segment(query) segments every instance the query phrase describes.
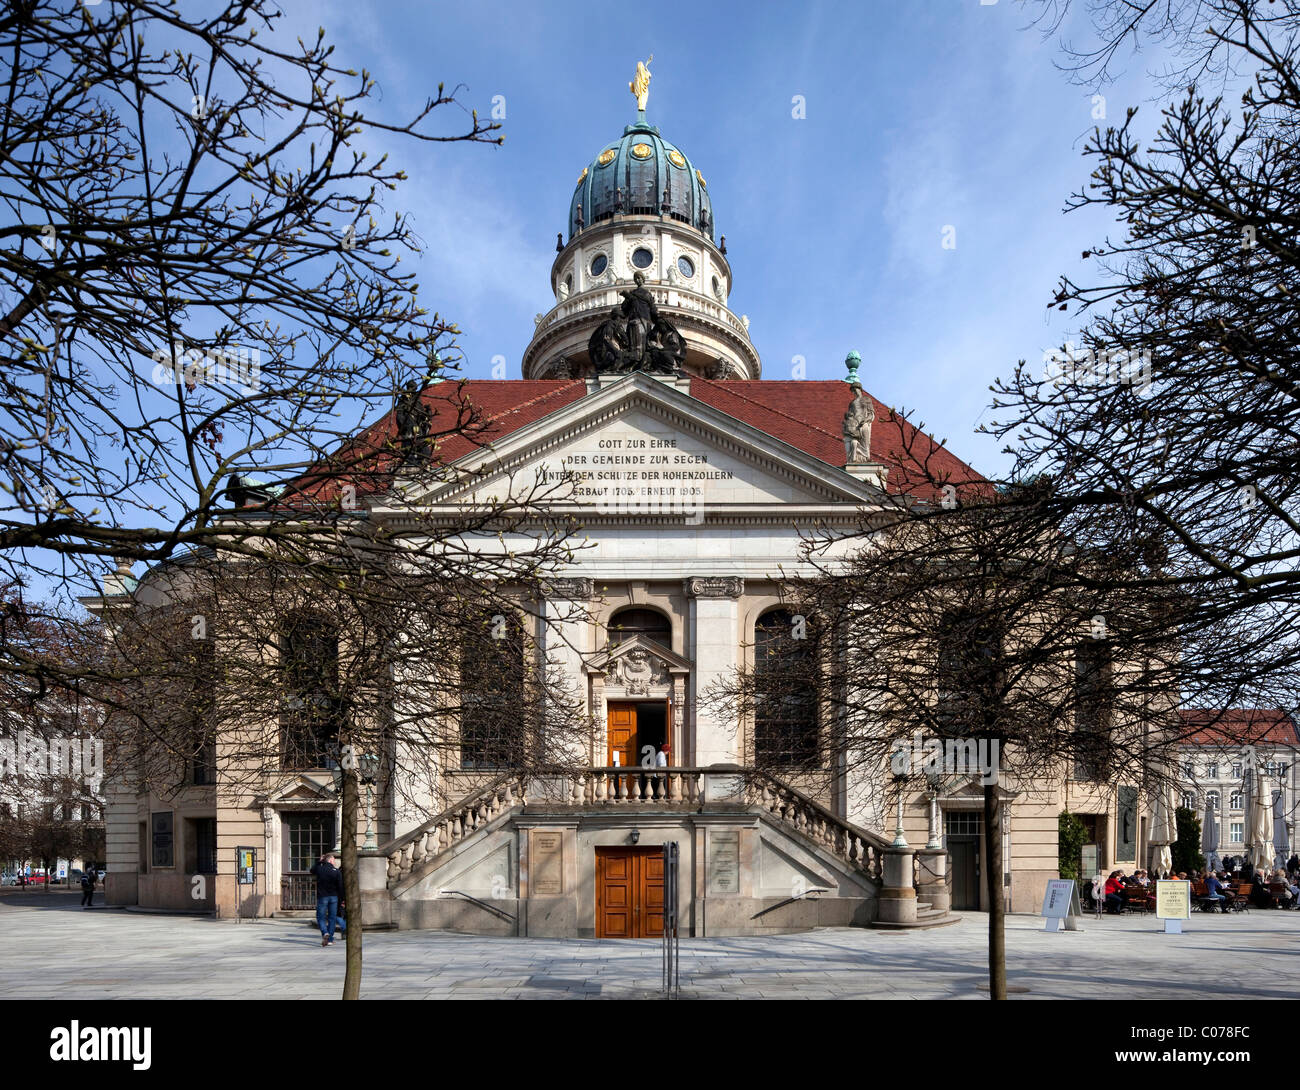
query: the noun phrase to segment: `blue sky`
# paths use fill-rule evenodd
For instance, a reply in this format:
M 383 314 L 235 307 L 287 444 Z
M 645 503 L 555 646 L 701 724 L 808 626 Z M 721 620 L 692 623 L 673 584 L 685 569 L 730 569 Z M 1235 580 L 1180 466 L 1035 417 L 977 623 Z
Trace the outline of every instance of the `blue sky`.
M 498 95 L 504 98 L 503 147 L 402 145 L 391 150 L 413 179 L 389 204 L 409 211 L 428 247 L 420 277 L 428 307 L 461 326 L 465 375 L 489 378 L 494 357 L 505 357 L 507 375 L 515 378 L 537 314 L 553 305 L 547 280 L 556 242 L 579 171 L 636 116 L 628 86 L 636 61 L 654 53 L 648 117 L 695 162 L 710 183 L 719 233 L 725 234 L 735 277 L 731 308 L 748 315 L 767 378 L 787 379 L 798 356 L 811 379 L 842 377 L 848 349 L 862 352 L 864 385 L 882 401 L 902 409 L 987 473 L 1006 468 L 995 441 L 972 430 L 988 418 L 989 384 L 1023 358 L 1035 361 L 1072 333 L 1071 317 L 1045 307 L 1060 272 L 1077 272 L 1081 252 L 1112 227 L 1101 215 L 1061 212 L 1067 196 L 1086 182 L 1092 166 L 1080 153 L 1094 121 L 1094 89 L 1077 86 L 1058 67 L 1059 43 L 1045 40 L 1013 0 L 899 0 L 802 5 L 657 2 L 621 5 L 501 3 L 330 2 L 286 5 L 288 31 L 325 26 L 341 60 L 371 69 L 382 89 L 384 114 L 408 113 L 441 81 L 466 84 L 459 100 L 488 116 Z M 1156 110 L 1143 56 L 1105 94 L 1106 119 L 1121 119 L 1128 105 L 1142 105 L 1149 131 Z M 804 96 L 806 118 L 792 117 L 795 95 Z M 954 228 L 955 249 L 942 247 L 947 226 Z

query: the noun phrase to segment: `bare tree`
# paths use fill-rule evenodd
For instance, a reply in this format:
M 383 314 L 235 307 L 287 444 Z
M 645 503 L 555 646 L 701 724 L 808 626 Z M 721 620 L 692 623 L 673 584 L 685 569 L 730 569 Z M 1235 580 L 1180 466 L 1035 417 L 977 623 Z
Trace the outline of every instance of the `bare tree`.
M 890 797 L 898 798 L 922 771 L 978 775 L 983 790 L 991 997 L 1005 998 L 1004 899 L 1000 828 L 1001 790 L 1053 788 L 1068 776 L 1107 785 L 1122 779 L 1154 790 L 1169 783 L 1173 698 L 1168 685 L 1176 665 L 1176 646 L 1166 639 L 1163 656 L 1132 657 L 1127 648 L 1129 633 L 1148 627 L 1153 603 L 1112 578 L 1130 558 L 1081 550 L 1060 535 L 1045 531 L 1035 489 L 965 488 L 962 502 L 949 506 L 902 496 L 854 534 L 826 531 L 805 538 L 802 571 L 784 587 L 797 630 L 755 648 L 755 664 L 713 690 L 712 698 L 756 731 L 755 760 L 764 761 L 763 732 L 813 732 L 815 760 L 801 762 L 802 775 L 821 774 L 827 785 L 840 776 L 874 791 L 875 820 L 884 826 Z M 778 766 L 787 766 L 798 745 L 788 740 L 765 750 Z M 916 767 L 921 752 L 938 755 L 937 767 Z

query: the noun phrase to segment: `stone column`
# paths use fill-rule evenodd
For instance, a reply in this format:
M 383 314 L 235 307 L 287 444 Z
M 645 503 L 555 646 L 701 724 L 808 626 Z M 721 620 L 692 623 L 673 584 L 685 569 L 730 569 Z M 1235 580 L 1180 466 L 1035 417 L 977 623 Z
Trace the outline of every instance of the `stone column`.
M 917 850 L 917 878 L 916 895 L 917 899 L 928 903 L 934 908 L 946 912 L 951 908 L 951 897 L 947 882 L 947 852 L 941 848 L 937 849 L 926 848 Z
M 594 593 L 593 579 L 588 578 L 558 578 L 548 581 L 541 605 L 542 618 L 539 635 L 540 650 L 545 668 L 558 666 L 571 687 L 572 711 L 586 722 L 592 711 L 588 704 L 587 680 L 582 668 L 584 655 L 588 653 L 588 604 Z M 559 760 L 575 760 L 583 764 L 587 763 L 587 754 L 581 748 L 575 736 L 558 741 L 569 748 L 567 755 L 556 751 L 554 755 Z
M 890 848 L 885 850 L 883 869 L 883 885 L 878 895 L 878 923 L 914 923 L 917 918 L 916 892 L 913 886 L 913 850 L 909 848 Z
M 715 682 L 733 683 L 739 662 L 741 635 L 739 631 L 739 599 L 743 591 L 743 579 L 734 577 L 686 578 L 685 592 L 690 602 L 690 616 L 693 644 L 689 651 L 694 664 L 691 680 L 690 705 L 694 727 L 691 750 L 695 765 L 742 764 L 743 739 L 736 723 L 722 720 L 716 711 L 704 705 L 702 698 Z

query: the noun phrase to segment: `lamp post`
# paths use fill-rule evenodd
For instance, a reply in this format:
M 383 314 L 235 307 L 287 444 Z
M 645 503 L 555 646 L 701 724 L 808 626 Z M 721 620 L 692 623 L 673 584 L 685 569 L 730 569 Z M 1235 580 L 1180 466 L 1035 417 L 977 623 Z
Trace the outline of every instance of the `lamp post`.
M 895 848 L 908 848 L 905 837 L 903 824 L 904 820 L 904 802 L 903 793 L 907 778 L 904 774 L 895 774 L 895 783 L 897 790 L 897 821 L 895 838 L 891 846 Z
M 366 787 L 366 829 L 363 850 L 372 850 L 378 847 L 375 837 L 373 822 L 373 786 L 377 776 L 380 760 L 377 754 L 367 753 L 360 758 L 361 781 Z

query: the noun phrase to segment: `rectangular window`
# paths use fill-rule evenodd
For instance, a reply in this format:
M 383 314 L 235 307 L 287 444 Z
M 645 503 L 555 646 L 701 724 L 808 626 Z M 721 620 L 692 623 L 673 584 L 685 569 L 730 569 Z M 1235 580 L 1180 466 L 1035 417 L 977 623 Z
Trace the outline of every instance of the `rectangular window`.
M 944 811 L 944 829 L 945 835 L 979 835 L 982 831 L 982 814 L 978 811 Z
M 1207 765 L 1207 779 L 1213 780 L 1218 778 L 1218 763 L 1211 763 Z
M 313 811 L 306 813 L 284 815 L 287 844 L 287 872 L 292 873 L 307 873 L 324 852 L 334 847 L 334 815 L 332 811 Z
M 150 826 L 151 838 L 151 866 L 169 868 L 174 866 L 174 811 L 151 812 Z
M 194 820 L 195 856 L 195 873 L 206 874 L 215 874 L 217 870 L 216 818 L 201 818 Z
M 1073 763 L 1073 779 L 1085 781 L 1105 780 L 1111 761 L 1110 746 L 1113 706 L 1112 666 L 1109 646 L 1102 640 L 1087 640 L 1078 646 L 1076 653 L 1075 692 L 1075 759 Z M 1186 766 L 1189 778 L 1192 774 L 1190 764 Z
M 1240 762 L 1236 762 L 1232 764 L 1232 778 L 1237 779 L 1242 778 L 1243 772 L 1243 764 Z
M 523 635 L 518 624 L 503 615 L 491 615 L 468 623 L 462 637 L 459 687 L 461 700 L 460 748 L 462 769 L 493 769 L 518 767 L 524 759 L 523 748 L 528 744 L 525 720 L 524 653 Z
M 200 748 L 195 758 L 191 763 L 191 783 L 195 785 L 216 785 L 216 768 L 215 745 L 208 743 Z
M 1234 822 L 1230 824 L 1230 842 L 1235 843 L 1242 843 L 1244 836 L 1244 822 Z

